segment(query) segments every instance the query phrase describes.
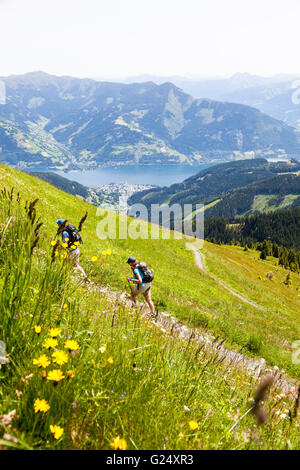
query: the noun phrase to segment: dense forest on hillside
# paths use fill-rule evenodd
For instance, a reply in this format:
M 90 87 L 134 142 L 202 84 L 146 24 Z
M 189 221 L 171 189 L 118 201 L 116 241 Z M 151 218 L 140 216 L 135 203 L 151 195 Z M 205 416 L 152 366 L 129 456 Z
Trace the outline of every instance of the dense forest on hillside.
M 267 213 L 256 214 L 240 219 L 211 218 L 205 222 L 205 239 L 214 243 L 235 244 L 239 244 L 248 247 L 258 249 L 261 253 L 261 259 L 266 259 L 267 256 L 273 256 L 279 259 L 279 264 L 295 272 L 300 272 L 300 207 L 293 209 L 275 211 Z
M 259 195 L 273 196 L 271 199 L 266 199 L 264 209 L 268 211 L 268 205 L 275 207 L 285 203 L 286 196 L 291 195 L 300 196 L 300 176 L 293 174 L 282 174 L 266 180 L 260 181 L 242 188 L 230 192 L 219 202 L 205 211 L 205 218 L 220 217 L 225 217 L 229 218 L 241 215 L 247 215 L 247 212 L 255 212 L 255 207 L 253 207 L 255 201 L 255 197 Z M 296 207 L 300 205 L 300 197 L 298 197 L 293 200 L 287 202 L 290 207 Z
M 299 273 L 300 271 L 300 250 L 289 249 L 277 245 L 277 243 L 265 240 L 263 243 L 259 243 L 254 247 L 260 252 L 260 259 L 265 260 L 269 256 L 273 257 L 278 258 L 278 264 L 294 272 Z M 288 275 L 285 282 L 289 285 L 289 277 Z M 248 246 L 246 244 L 245 249 L 247 250 Z
M 213 240 L 217 242 L 226 243 L 237 242 L 241 243 L 262 242 L 265 240 L 270 240 L 275 242 L 279 245 L 287 248 L 300 249 L 300 206 L 293 209 L 281 210 L 258 214 L 253 214 L 244 218 L 213 218 L 205 221 L 205 238 L 209 240 Z

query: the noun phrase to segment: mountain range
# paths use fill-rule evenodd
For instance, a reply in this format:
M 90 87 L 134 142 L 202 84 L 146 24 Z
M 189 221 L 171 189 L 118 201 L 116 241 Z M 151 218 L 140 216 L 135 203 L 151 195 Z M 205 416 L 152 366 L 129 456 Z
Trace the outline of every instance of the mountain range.
M 18 76 L 2 77 L 6 90 L 6 102 L 0 105 L 0 161 L 20 168 L 88 168 L 107 165 L 150 164 L 156 163 L 195 164 L 214 161 L 271 156 L 300 157 L 299 134 L 295 129 L 251 107 L 245 105 L 208 99 L 195 99 L 170 82 L 158 85 L 152 82 L 125 84 L 67 77 L 59 77 L 40 72 L 36 72 Z
M 298 129 L 300 128 L 300 76 L 283 74 L 270 77 L 263 77 L 246 73 L 237 73 L 232 76 L 227 78 L 189 78 L 177 76 L 164 77 L 147 75 L 128 78 L 124 81 L 139 82 L 147 80 L 151 80 L 155 83 L 159 84 L 163 83 L 167 80 L 173 83 L 187 93 L 191 94 L 194 98 L 203 98 L 243 104 L 254 107 L 265 113 Z

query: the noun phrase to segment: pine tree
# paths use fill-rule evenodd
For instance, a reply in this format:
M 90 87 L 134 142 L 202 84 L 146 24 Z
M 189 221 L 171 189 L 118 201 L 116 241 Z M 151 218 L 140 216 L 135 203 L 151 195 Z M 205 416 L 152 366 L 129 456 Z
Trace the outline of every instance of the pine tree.
M 272 252 L 273 257 L 278 258 L 279 256 L 279 248 L 276 242 L 273 242 L 272 247 Z
M 261 252 L 260 257 L 260 259 L 265 260 L 267 259 L 267 253 L 265 249 L 264 248 Z

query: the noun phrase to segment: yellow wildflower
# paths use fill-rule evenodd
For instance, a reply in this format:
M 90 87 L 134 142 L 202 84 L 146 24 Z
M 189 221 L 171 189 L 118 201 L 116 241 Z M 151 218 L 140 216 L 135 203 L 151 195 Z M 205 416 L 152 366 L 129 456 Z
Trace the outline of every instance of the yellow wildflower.
M 79 243 L 81 242 L 77 241 L 73 243 L 75 244 L 73 245 L 79 246 L 81 244 Z
M 58 365 L 62 365 L 67 362 L 68 362 L 68 358 L 67 354 L 63 351 L 61 350 L 57 350 L 59 351 L 54 351 L 52 355 L 53 359 L 53 362 L 57 363 Z
M 53 435 L 55 439 L 59 439 L 62 435 L 64 431 L 64 429 L 57 425 L 50 425 L 50 430 Z
M 49 335 L 53 338 L 55 338 L 61 333 L 61 329 L 57 328 L 51 328 L 49 331 Z
M 98 258 L 96 256 L 92 256 L 91 259 L 92 262 L 96 262 Z
M 112 251 L 113 250 L 110 249 L 106 250 L 106 254 L 109 255 L 113 254 L 112 253 Z
M 71 248 L 75 250 L 77 247 L 74 243 L 73 245 L 72 243 Z
M 34 326 L 36 334 L 38 334 L 38 336 L 41 332 L 41 326 L 35 325 L 35 328 Z
M 50 408 L 50 406 L 46 400 L 44 399 L 38 399 L 40 398 L 36 399 L 34 403 L 34 407 L 35 413 L 42 412 L 46 413 Z
M 66 248 L 68 247 L 68 243 L 64 243 L 66 242 L 62 243 L 62 245 L 65 249 Z
M 60 255 L 61 259 L 65 259 L 67 257 L 67 253 L 62 254 L 61 257 Z
M 47 380 L 50 380 L 56 382 L 56 383 L 64 379 L 65 378 L 61 370 L 60 369 L 56 369 L 48 372 Z
M 198 429 L 199 425 L 198 425 L 197 421 L 193 420 L 192 421 L 188 421 L 190 422 L 188 423 L 190 428 L 192 431 Z
M 79 349 L 79 345 L 78 345 L 77 341 L 68 339 L 67 341 L 66 339 L 64 346 L 66 349 L 73 350 L 77 350 Z
M 57 250 L 56 250 L 54 254 L 55 256 L 59 256 L 57 255 L 59 254 Z
M 118 436 L 114 438 L 110 445 L 115 450 L 126 450 L 127 448 L 127 444 L 126 440 Z
M 65 303 L 63 306 L 63 309 L 67 309 L 68 307 L 67 303 L 66 305 Z
M 112 357 L 109 357 L 107 361 L 108 363 L 113 364 L 113 362 L 114 362 Z
M 55 246 L 56 245 L 56 241 L 54 240 L 52 240 L 51 243 L 52 246 Z
M 67 370 L 67 378 L 69 379 L 74 378 L 75 375 L 73 370 L 69 370 L 68 372 Z
M 181 431 L 178 436 L 180 438 L 182 438 L 184 435 Z
M 43 346 L 44 347 L 48 349 L 53 348 L 55 348 L 57 346 L 58 342 L 56 339 L 52 338 L 48 338 L 44 341 Z
M 43 354 L 37 359 L 33 359 L 33 364 L 38 366 L 39 367 L 45 368 L 49 366 L 50 364 L 50 362 L 48 358 L 45 354 Z
M 105 250 L 103 250 L 102 252 L 102 256 L 103 254 L 104 256 L 107 255 L 107 251 Z

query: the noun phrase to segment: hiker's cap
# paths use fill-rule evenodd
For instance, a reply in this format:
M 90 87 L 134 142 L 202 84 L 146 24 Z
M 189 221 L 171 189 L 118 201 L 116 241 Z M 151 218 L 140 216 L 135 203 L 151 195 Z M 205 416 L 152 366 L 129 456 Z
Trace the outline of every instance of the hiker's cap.
M 128 263 L 134 263 L 136 260 L 134 257 L 130 256 L 126 262 L 126 263 L 130 264 Z
M 61 224 L 65 222 L 65 219 L 60 219 L 56 220 L 57 225 L 58 224 Z

